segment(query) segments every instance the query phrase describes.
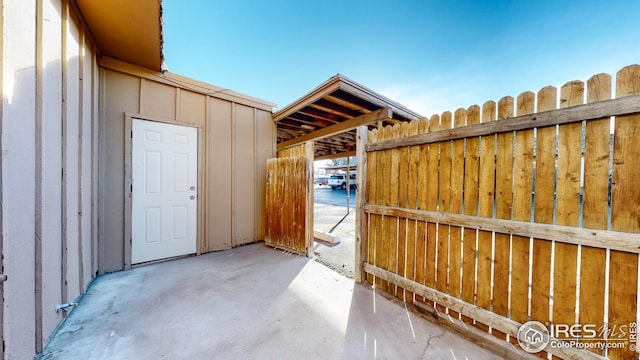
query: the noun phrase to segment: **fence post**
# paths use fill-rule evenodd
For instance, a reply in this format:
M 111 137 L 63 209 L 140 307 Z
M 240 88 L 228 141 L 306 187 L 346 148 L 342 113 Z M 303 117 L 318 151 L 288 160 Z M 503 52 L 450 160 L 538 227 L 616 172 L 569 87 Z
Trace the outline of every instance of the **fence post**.
M 367 155 L 365 147 L 367 142 L 368 126 L 361 126 L 357 128 L 356 139 L 356 213 L 355 246 L 355 270 L 354 268 L 355 280 L 358 283 L 362 283 L 363 277 L 365 276 L 363 266 L 364 255 L 368 245 L 366 240 L 367 228 L 366 213 L 365 215 L 364 207 L 366 200 L 365 196 L 366 186 L 366 177 Z

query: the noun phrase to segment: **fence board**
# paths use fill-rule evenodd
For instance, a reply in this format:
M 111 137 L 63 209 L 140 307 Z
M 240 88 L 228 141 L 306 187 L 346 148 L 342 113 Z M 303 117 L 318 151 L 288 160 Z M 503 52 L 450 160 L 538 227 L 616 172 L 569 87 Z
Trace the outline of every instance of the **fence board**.
M 442 141 L 439 146 L 440 159 L 439 163 L 438 190 L 438 210 L 442 212 L 450 212 L 451 188 L 451 141 Z M 442 292 L 447 293 L 449 281 L 449 253 L 450 225 L 438 224 L 437 230 L 438 232 L 437 238 L 436 267 L 436 289 Z M 440 120 L 440 125 L 441 129 L 450 129 L 452 126 L 452 113 L 447 111 L 442 114 Z M 438 309 L 443 312 L 447 310 L 442 306 L 438 304 Z
M 464 182 L 464 163 L 465 139 L 459 139 L 451 142 L 451 160 L 450 191 L 450 207 L 449 212 L 458 214 L 462 214 Z M 462 273 L 461 269 L 462 263 L 462 229 L 457 226 L 450 226 L 449 251 L 449 278 L 448 293 L 457 298 L 461 297 L 461 278 Z M 467 114 L 465 109 L 460 108 L 455 111 L 454 115 L 453 128 L 460 128 L 466 125 Z M 459 317 L 455 311 L 448 310 L 452 317 Z
M 398 191 L 398 203 L 400 207 L 409 208 L 408 195 L 409 169 L 409 147 L 399 149 L 399 168 Z M 407 254 L 406 250 L 408 241 L 407 222 L 406 218 L 398 218 L 398 236 L 397 259 L 397 274 L 406 277 L 406 270 Z M 407 137 L 409 133 L 409 122 L 404 122 L 400 124 L 400 137 Z M 398 289 L 396 293 L 397 297 L 405 301 L 405 294 L 404 290 Z
M 513 220 L 530 221 L 531 217 L 531 204 L 533 185 L 533 159 L 534 133 L 533 129 L 516 131 L 515 138 L 514 169 L 513 198 Z M 528 302 L 529 280 L 530 238 L 519 236 L 512 236 L 512 255 L 510 317 L 519 322 L 526 322 L 528 317 L 529 300 Z M 535 94 L 531 92 L 524 92 L 517 97 L 517 115 L 519 116 L 533 113 L 535 106 Z
M 421 284 L 429 285 L 427 282 L 426 273 L 427 255 L 426 257 L 427 245 L 427 223 L 420 221 L 416 225 L 416 281 Z M 418 166 L 418 194 L 417 209 L 424 210 L 428 209 L 427 200 L 427 191 L 429 184 L 428 178 L 429 149 L 429 145 L 420 145 L 419 161 Z M 429 119 L 424 118 L 420 120 L 418 130 L 420 134 L 429 132 Z M 419 301 L 424 301 L 424 298 L 418 298 Z
M 367 169 L 366 173 L 367 179 L 367 203 L 378 204 L 377 199 L 378 180 L 377 171 L 378 167 L 377 163 L 378 153 L 369 153 L 367 156 Z M 377 215 L 368 214 L 369 224 L 368 223 L 367 249 L 367 262 L 371 264 L 377 264 L 375 257 L 375 248 L 377 236 L 377 225 L 381 217 Z M 378 129 L 373 129 L 368 133 L 367 142 L 370 144 L 378 141 Z M 367 282 L 370 284 L 374 284 L 373 276 L 371 274 L 367 274 Z
M 513 150 L 513 133 L 503 133 L 497 135 L 496 170 L 496 217 L 502 219 L 511 219 L 512 208 Z M 492 307 L 495 312 L 503 316 L 508 316 L 509 287 L 510 237 L 508 234 L 495 233 L 494 256 L 494 286 Z M 498 120 L 508 118 L 513 116 L 513 105 L 514 101 L 513 97 L 508 96 L 502 98 L 498 103 Z M 504 338 L 504 334 L 498 334 L 498 337 Z
M 389 228 L 388 237 L 388 270 L 394 273 L 398 273 L 398 266 L 399 244 L 400 240 L 399 233 L 399 219 L 392 217 L 388 219 Z M 392 206 L 397 206 L 399 199 L 399 176 L 400 148 L 391 149 L 391 160 L 389 190 L 389 196 L 387 200 L 387 205 Z M 392 138 L 397 139 L 401 137 L 401 125 L 398 123 L 392 126 Z M 397 290 L 395 284 L 389 284 L 389 292 L 395 295 Z
M 427 210 L 435 211 L 438 207 L 439 177 L 437 176 L 439 167 L 439 144 L 429 144 L 427 175 L 428 179 L 427 192 Z M 426 236 L 426 270 L 425 274 L 426 286 L 436 288 L 436 264 L 437 240 L 436 223 L 427 223 Z M 434 115 L 430 118 L 429 125 L 429 131 L 432 132 L 440 130 L 440 116 Z
M 479 216 L 493 218 L 494 214 L 495 178 L 495 135 L 481 136 L 480 142 L 479 187 L 479 207 L 478 205 Z M 476 301 L 477 305 L 487 310 L 491 308 L 492 279 L 493 271 L 493 236 L 492 232 L 486 231 L 478 231 L 478 244 L 477 285 Z M 482 123 L 489 123 L 496 120 L 496 104 L 493 100 L 483 103 L 482 112 Z M 477 322 L 476 326 L 483 330 L 490 330 L 483 324 Z
M 640 176 L 640 169 L 637 165 L 640 153 L 640 115 L 619 116 L 615 119 L 613 160 L 613 178 L 611 200 L 611 229 L 617 231 L 624 231 L 634 233 L 640 232 L 640 189 L 637 185 L 637 180 Z M 615 251 L 611 251 L 610 256 L 609 291 L 609 324 L 621 326 L 630 324 L 636 321 L 637 303 L 638 263 L 638 255 Z M 640 93 L 640 65 L 632 65 L 624 68 L 617 73 L 616 82 L 616 98 Z M 636 353 L 627 348 L 621 349 L 609 349 L 608 356 L 615 359 L 631 358 Z
M 537 129 L 536 140 L 536 177 L 534 187 L 535 196 L 534 203 L 534 221 L 537 223 L 552 224 L 554 213 L 555 167 L 556 141 L 556 126 L 549 126 Z M 550 321 L 550 286 L 552 242 L 534 238 L 533 249 L 533 257 L 531 301 L 531 319 L 545 323 Z M 538 111 L 546 111 L 556 109 L 557 99 L 557 91 L 555 87 L 548 86 L 541 89 L 538 93 L 538 99 L 537 103 Z
M 609 118 L 605 118 L 586 122 L 585 135 L 583 210 L 582 225 L 587 228 L 600 229 L 607 229 L 608 218 L 607 214 L 608 200 L 608 183 L 610 148 L 609 144 L 610 132 Z M 579 319 L 578 323 L 585 324 L 595 324 L 598 329 L 604 326 L 605 274 L 607 253 L 605 249 L 583 246 L 581 250 L 580 289 Z M 591 103 L 611 99 L 611 77 L 606 74 L 598 74 L 589 79 L 587 83 L 587 101 Z M 595 348 L 589 350 L 602 355 L 602 350 Z
M 556 224 L 578 227 L 579 223 L 580 189 L 580 173 L 582 129 L 582 123 L 561 124 L 558 129 L 558 141 L 556 196 Z M 578 245 L 556 242 L 554 252 L 553 324 L 573 324 L 576 320 L 576 286 Z M 583 103 L 584 84 L 578 80 L 562 85 L 560 99 L 560 108 L 579 105 Z
M 390 230 L 392 219 L 386 216 L 382 218 L 382 235 L 376 248 L 378 265 L 385 270 L 389 270 L 389 258 L 390 238 L 391 234 Z M 386 205 L 391 203 L 391 178 L 392 156 L 392 150 L 385 150 L 382 155 L 383 161 L 381 183 L 381 203 Z M 389 125 L 384 128 L 383 133 L 383 140 L 389 140 L 393 138 L 393 127 Z M 389 291 L 387 282 L 380 280 L 379 287 L 386 291 Z
M 412 146 L 408 148 L 408 169 L 407 192 L 407 207 L 413 209 L 417 209 L 418 205 L 418 169 L 420 150 L 419 146 Z M 417 258 L 416 245 L 417 237 L 416 239 L 417 220 L 407 220 L 406 252 L 405 273 L 405 277 L 411 280 L 415 280 Z M 420 120 L 414 120 L 409 123 L 409 128 L 408 135 L 418 135 Z M 406 303 L 412 303 L 414 300 L 414 294 L 405 290 L 404 298 Z
M 464 187 L 464 204 L 463 213 L 466 215 L 478 216 L 478 210 L 479 184 L 478 182 L 479 162 L 479 137 L 466 139 L 466 144 L 463 179 Z M 475 277 L 477 244 L 476 240 L 477 230 L 470 228 L 465 228 L 463 232 L 462 255 L 462 273 L 461 298 L 465 301 L 471 304 L 475 304 Z M 466 121 L 467 125 L 472 125 L 480 122 L 480 106 L 474 105 L 467 109 L 467 117 Z M 462 315 L 462 320 L 469 324 L 473 324 L 473 319 Z

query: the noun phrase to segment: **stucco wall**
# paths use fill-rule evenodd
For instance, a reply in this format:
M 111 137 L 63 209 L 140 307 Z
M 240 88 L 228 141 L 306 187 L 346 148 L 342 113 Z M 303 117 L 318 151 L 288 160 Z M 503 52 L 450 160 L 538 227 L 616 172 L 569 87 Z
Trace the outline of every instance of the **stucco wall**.
M 95 194 L 96 172 L 98 69 L 96 51 L 79 18 L 68 2 L 52 0 L 36 1 L 0 0 L 2 12 L 1 76 L 2 84 L 0 179 L 1 243 L 3 272 L 8 278 L 2 285 L 2 334 L 5 358 L 28 359 L 41 350 L 45 341 L 63 317 L 63 313 L 55 313 L 56 305 L 75 301 L 85 290 L 97 270 L 94 253 L 96 240 Z
M 200 253 L 225 249 L 264 239 L 264 192 L 266 159 L 273 156 L 275 145 L 275 131 L 271 118 L 272 104 L 169 73 L 155 73 L 105 57 L 101 62 L 101 84 L 100 154 L 100 190 L 99 269 L 100 273 L 122 270 L 130 265 L 129 235 L 130 231 L 130 215 L 128 166 L 130 137 L 127 122 L 137 118 L 199 127 L 199 153 L 198 248 Z

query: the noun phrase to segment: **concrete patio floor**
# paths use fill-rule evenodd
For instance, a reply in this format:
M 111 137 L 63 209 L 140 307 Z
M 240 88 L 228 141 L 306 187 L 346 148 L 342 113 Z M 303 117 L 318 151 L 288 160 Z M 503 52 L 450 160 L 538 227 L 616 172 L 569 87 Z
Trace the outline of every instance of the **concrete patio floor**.
M 39 359 L 363 359 L 498 359 L 496 355 L 376 294 L 372 291 L 314 261 L 267 247 L 260 243 L 221 252 L 164 262 L 98 277 L 74 310 L 49 341 Z

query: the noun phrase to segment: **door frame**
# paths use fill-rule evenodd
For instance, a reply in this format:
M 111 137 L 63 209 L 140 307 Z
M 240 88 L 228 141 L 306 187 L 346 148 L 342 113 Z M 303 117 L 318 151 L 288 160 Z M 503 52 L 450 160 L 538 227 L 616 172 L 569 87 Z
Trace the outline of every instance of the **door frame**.
M 124 224 L 124 231 L 123 235 L 124 247 L 124 270 L 132 269 L 131 253 L 132 239 L 132 164 L 132 127 L 133 119 L 143 120 L 175 125 L 192 127 L 197 129 L 197 183 L 198 194 L 196 207 L 197 211 L 196 222 L 196 254 L 199 255 L 206 252 L 205 231 L 205 202 L 206 186 L 205 151 L 206 147 L 204 136 L 203 126 L 199 124 L 195 124 L 183 121 L 177 121 L 170 119 L 166 119 L 145 115 L 129 113 L 125 113 L 124 130 L 125 159 L 124 160 L 124 212 L 123 216 Z M 142 265 L 171 259 L 173 258 L 167 258 L 140 264 Z

